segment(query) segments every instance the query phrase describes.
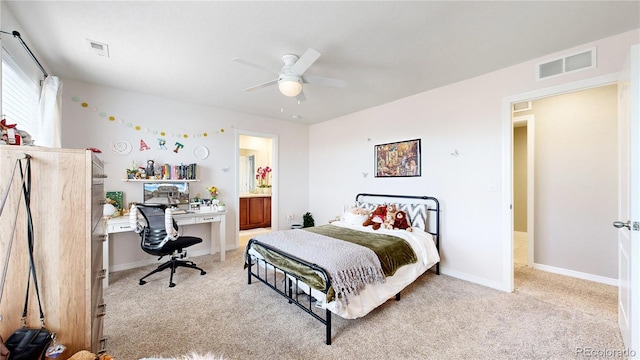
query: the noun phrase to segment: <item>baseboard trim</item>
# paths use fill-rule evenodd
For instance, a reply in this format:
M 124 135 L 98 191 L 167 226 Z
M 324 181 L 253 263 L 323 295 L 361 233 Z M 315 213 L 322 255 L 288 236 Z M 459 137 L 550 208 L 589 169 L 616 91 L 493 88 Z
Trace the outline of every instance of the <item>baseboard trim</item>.
M 504 288 L 502 282 L 497 282 L 482 278 L 466 273 L 448 270 L 441 267 L 441 273 L 448 276 L 480 285 L 498 290 L 507 292 L 511 292 L 509 290 Z
M 536 263 L 532 264 L 534 269 L 545 271 L 558 274 L 581 279 L 596 282 L 614 286 L 619 287 L 619 280 L 617 279 L 611 278 L 590 274 L 567 269 L 559 268 L 547 265 Z

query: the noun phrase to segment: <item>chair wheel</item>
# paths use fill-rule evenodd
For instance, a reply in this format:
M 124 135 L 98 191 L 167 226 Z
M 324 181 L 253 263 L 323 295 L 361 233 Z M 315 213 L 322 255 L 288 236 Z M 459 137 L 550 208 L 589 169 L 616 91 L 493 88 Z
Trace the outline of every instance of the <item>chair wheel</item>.
M 174 287 L 177 285 L 175 283 L 171 283 L 170 282 L 169 287 Z
M 205 271 L 201 271 L 201 274 L 199 275 L 204 275 L 207 273 Z
M 146 281 L 140 280 L 139 283 L 139 285 L 143 285 L 146 284 Z

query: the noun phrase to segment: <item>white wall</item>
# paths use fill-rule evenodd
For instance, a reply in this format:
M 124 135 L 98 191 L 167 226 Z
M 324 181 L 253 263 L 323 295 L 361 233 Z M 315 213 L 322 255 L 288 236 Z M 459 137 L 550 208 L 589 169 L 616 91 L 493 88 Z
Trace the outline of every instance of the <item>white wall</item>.
M 206 195 L 206 187 L 214 185 L 221 190 L 220 199 L 228 205 L 226 249 L 235 247 L 237 200 L 235 192 L 237 187 L 236 166 L 237 160 L 236 141 L 237 131 L 242 130 L 277 135 L 279 144 L 278 175 L 274 190 L 278 205 L 278 218 L 273 220 L 273 227 L 286 228 L 286 213 L 302 214 L 308 210 L 308 126 L 217 109 L 63 79 L 63 147 L 74 148 L 94 147 L 102 150 L 102 157 L 105 162 L 105 170 L 109 177 L 105 183 L 105 191 L 125 191 L 125 202 L 139 201 L 143 198 L 141 184 L 124 182 L 126 168 L 130 166 L 132 160 L 141 165 L 151 158 L 158 164 L 167 163 L 176 164 L 197 162 L 200 182 L 191 183 L 191 192 Z M 139 249 L 138 237 L 133 234 L 124 233 L 115 235 L 111 244 L 111 267 L 117 269 L 145 258 L 145 254 Z M 195 251 L 209 248 L 209 225 L 182 227 L 193 236 L 201 236 L 207 240 L 191 248 Z M 110 150 L 113 140 L 123 140 L 132 143 L 132 152 L 126 155 L 115 154 Z M 153 131 L 164 131 L 170 134 L 187 133 L 189 138 L 166 136 L 167 150 L 159 150 L 157 139 L 161 136 Z M 202 144 L 209 149 L 210 155 L 206 160 L 195 159 L 193 148 Z M 139 151 L 141 138 L 152 149 L 145 151 Z M 184 148 L 174 153 L 176 140 L 183 144 Z M 142 130 L 134 129 L 138 124 Z M 82 106 L 83 101 L 87 103 L 87 107 Z M 209 136 L 202 136 L 205 131 Z
M 622 67 L 630 45 L 640 42 L 640 34 L 637 30 L 567 50 L 568 52 L 593 46 L 598 48 L 598 67 L 556 78 L 539 81 L 535 81 L 535 66 L 540 62 L 565 53 L 561 52 L 474 78 L 312 126 L 310 132 L 310 210 L 320 224 L 341 212 L 343 204 L 351 202 L 358 192 L 392 193 L 435 196 L 440 199 L 442 206 L 442 228 L 441 249 L 443 273 L 500 289 L 507 289 L 505 285 L 509 276 L 503 266 L 504 258 L 508 252 L 504 251 L 502 213 L 502 200 L 503 152 L 503 98 L 558 85 L 618 72 Z M 377 179 L 373 177 L 373 145 L 416 138 L 422 138 L 422 177 L 414 178 Z M 489 192 L 489 187 L 496 183 L 501 191 Z M 451 155 L 455 149 L 459 152 L 458 158 Z
M 8 34 L 1 34 L 0 40 L 2 45 L 20 65 L 21 67 L 35 83 L 43 79 L 43 75 L 40 69 L 21 44 L 18 38 Z M 21 37 L 29 47 L 43 67 L 47 68 L 45 59 L 39 55 L 38 50 L 30 45 L 33 41 L 30 41 L 29 34 L 23 31 L 21 26 L 17 22 L 13 14 L 4 2 L 0 1 L 0 29 L 7 32 L 18 31 Z
M 614 243 L 618 232 L 611 224 L 617 218 L 617 173 L 618 169 L 617 88 L 615 84 L 533 101 L 532 112 L 536 115 L 535 136 L 535 263 L 609 278 L 617 280 L 617 248 Z

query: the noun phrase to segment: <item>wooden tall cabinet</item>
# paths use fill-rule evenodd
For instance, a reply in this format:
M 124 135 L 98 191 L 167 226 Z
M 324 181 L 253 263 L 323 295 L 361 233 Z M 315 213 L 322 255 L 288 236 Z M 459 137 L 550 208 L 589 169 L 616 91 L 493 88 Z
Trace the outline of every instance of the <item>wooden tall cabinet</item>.
M 103 242 L 106 238 L 102 212 L 104 201 L 104 172 L 103 163 L 96 154 L 86 150 L 41 148 L 36 147 L 0 145 L 0 193 L 4 192 L 17 159 L 26 154 L 31 155 L 32 183 L 31 208 L 35 235 L 34 254 L 45 319 L 45 327 L 56 334 L 57 342 L 68 346 L 61 358 L 66 358 L 81 350 L 98 353 L 106 351 L 106 342 L 103 336 L 103 319 L 105 310 L 101 277 L 104 277 L 102 250 Z M 20 327 L 28 270 L 28 259 L 24 200 L 20 197 L 19 172 L 13 182 L 9 196 L 0 220 L 3 229 L 0 233 L 0 261 L 4 266 L 4 260 L 9 241 L 9 227 L 4 225 L 13 221 L 19 203 L 18 217 L 4 291 L 0 306 L 0 333 L 5 339 L 16 329 Z M 31 328 L 40 326 L 37 302 L 35 296 L 31 296 L 27 324 Z

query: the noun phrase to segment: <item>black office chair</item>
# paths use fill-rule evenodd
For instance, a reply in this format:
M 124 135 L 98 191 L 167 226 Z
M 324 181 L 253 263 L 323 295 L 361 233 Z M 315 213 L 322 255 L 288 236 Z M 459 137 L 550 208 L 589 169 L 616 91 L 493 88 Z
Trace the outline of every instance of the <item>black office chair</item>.
M 171 273 L 169 283 L 169 287 L 174 287 L 173 276 L 177 267 L 186 267 L 196 269 L 200 271 L 200 276 L 207 273 L 191 261 L 186 260 L 182 260 L 186 255 L 185 248 L 202 242 L 201 238 L 190 236 L 179 236 L 177 224 L 171 215 L 170 210 L 166 210 L 167 206 L 163 204 L 134 204 L 131 209 L 130 216 L 130 222 L 136 233 L 139 233 L 141 237 L 141 247 L 145 252 L 156 256 L 160 256 L 159 260 L 166 256 L 171 256 L 170 260 L 160 265 L 155 269 L 140 279 L 139 284 L 143 286 L 146 282 L 145 279 L 151 275 L 162 271 L 166 269 L 171 269 Z M 138 215 L 142 215 L 143 221 Z

